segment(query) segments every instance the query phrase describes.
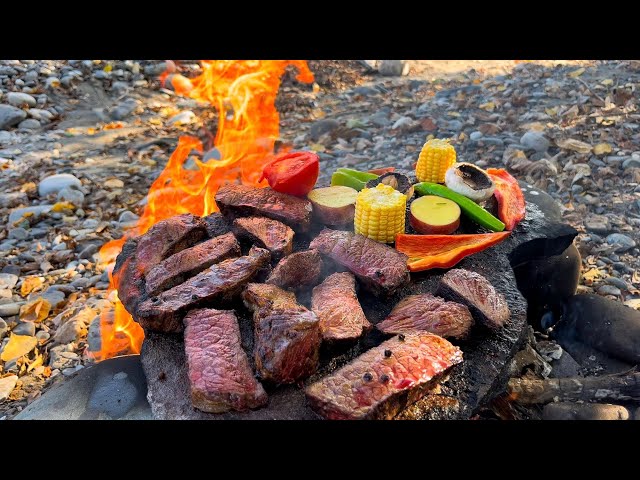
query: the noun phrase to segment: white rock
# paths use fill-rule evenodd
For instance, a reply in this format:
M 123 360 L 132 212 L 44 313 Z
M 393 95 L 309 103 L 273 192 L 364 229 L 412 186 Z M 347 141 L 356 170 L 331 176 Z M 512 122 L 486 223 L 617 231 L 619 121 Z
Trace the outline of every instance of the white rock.
M 17 107 L 27 106 L 31 107 L 35 107 L 37 104 L 36 99 L 32 96 L 28 94 L 19 92 L 10 92 L 6 94 L 6 101 L 10 104 Z
M 74 187 L 80 189 L 82 185 L 79 179 L 73 175 L 69 174 L 57 174 L 44 178 L 38 185 L 38 192 L 41 197 L 47 196 L 51 193 L 57 193 L 66 187 Z
M 11 375 L 0 379 L 0 401 L 3 401 L 7 399 L 15 387 L 19 377 L 15 375 Z

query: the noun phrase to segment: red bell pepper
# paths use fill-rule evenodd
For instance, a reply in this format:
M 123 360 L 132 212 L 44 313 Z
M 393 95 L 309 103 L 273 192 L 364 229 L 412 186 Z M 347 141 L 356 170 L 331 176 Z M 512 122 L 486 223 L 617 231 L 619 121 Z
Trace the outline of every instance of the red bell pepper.
M 368 174 L 369 173 L 377 175 L 382 175 L 386 173 L 393 172 L 395 171 L 395 167 L 382 167 L 380 168 L 368 170 Z
M 486 171 L 495 184 L 495 189 L 494 194 L 498 203 L 498 215 L 500 219 L 505 225 L 506 230 L 513 230 L 518 223 L 525 218 L 526 212 L 524 195 L 518 184 L 517 180 L 504 169 L 490 168 Z
M 423 235 L 401 234 L 396 235 L 395 248 L 409 257 L 407 264 L 410 271 L 415 272 L 436 268 L 448 268 L 452 267 L 465 257 L 481 251 L 502 241 L 509 236 L 510 232 L 497 232 L 499 233 L 448 235 Z
M 315 153 L 309 152 L 289 152 L 277 156 L 264 167 L 260 181 L 266 178 L 270 187 L 279 192 L 297 196 L 305 196 L 313 189 L 319 175 L 319 157 Z

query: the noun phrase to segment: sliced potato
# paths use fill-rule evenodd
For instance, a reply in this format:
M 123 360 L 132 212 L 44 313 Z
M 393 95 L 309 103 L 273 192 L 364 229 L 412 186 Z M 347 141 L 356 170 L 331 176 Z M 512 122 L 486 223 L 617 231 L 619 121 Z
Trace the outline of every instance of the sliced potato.
M 410 224 L 418 233 L 427 234 L 448 234 L 452 233 L 459 227 L 461 211 L 459 206 L 454 202 L 448 199 L 442 197 L 431 195 L 426 195 L 413 201 L 410 206 Z
M 308 194 L 308 198 L 311 202 L 313 206 L 313 214 L 315 219 L 319 222 L 326 225 L 341 226 L 353 222 L 355 211 L 355 203 L 358 192 L 352 188 L 344 186 L 333 186 L 329 187 L 319 188 L 313 190 Z

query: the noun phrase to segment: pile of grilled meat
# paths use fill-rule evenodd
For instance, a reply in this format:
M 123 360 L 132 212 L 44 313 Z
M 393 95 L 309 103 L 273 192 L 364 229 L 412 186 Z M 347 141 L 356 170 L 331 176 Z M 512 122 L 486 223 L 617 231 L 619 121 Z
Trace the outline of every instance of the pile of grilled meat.
M 356 294 L 359 287 L 372 295 L 388 297 L 410 281 L 406 256 L 389 246 L 350 232 L 325 228 L 309 240 L 312 223 L 312 206 L 308 200 L 264 189 L 238 185 L 221 186 L 215 198 L 221 212 L 203 218 L 186 213 L 157 223 L 145 234 L 126 243 L 114 267 L 120 301 L 145 330 L 168 333 L 183 333 L 194 408 L 213 413 L 260 408 L 269 402 L 261 381 L 277 385 L 298 383 L 317 372 L 321 342 L 346 344 L 356 341 L 373 326 L 365 316 Z M 482 275 L 456 268 L 445 275 L 435 294 L 410 295 L 401 300 L 386 319 L 374 326 L 390 338 L 319 381 L 308 386 L 305 391 L 309 405 L 322 417 L 330 419 L 360 419 L 389 418 L 433 389 L 452 367 L 462 361 L 462 351 L 444 338 L 463 339 L 469 335 L 475 320 L 485 328 L 499 329 L 510 317 L 506 301 Z M 243 350 L 237 316 L 229 307 L 240 299 L 253 314 L 254 330 L 253 363 Z M 296 292 L 313 288 L 309 308 L 297 303 Z M 308 249 L 292 253 L 294 235 L 308 243 Z M 338 271 L 323 278 L 323 262 L 331 262 Z M 240 244 L 250 247 L 245 256 Z

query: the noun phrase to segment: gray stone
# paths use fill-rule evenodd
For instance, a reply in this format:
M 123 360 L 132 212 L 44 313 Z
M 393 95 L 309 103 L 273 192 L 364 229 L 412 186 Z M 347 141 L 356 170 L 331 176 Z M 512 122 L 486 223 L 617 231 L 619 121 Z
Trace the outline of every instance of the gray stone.
M 628 250 L 636 246 L 636 242 L 630 237 L 626 235 L 618 233 L 607 235 L 606 239 L 608 244 L 613 245 L 619 245 L 615 250 L 617 252 L 623 252 Z
M 59 327 L 54 336 L 55 343 L 62 344 L 66 344 L 77 341 L 87 335 L 87 327 L 82 318 L 73 318 Z
M 37 120 L 49 122 L 54 116 L 52 113 L 47 110 L 35 108 L 33 108 L 28 111 L 28 115 L 33 118 Z
M 94 244 L 90 244 L 81 251 L 79 255 L 79 259 L 84 259 L 91 260 L 93 256 L 98 250 L 99 249 L 98 245 Z
M 624 169 L 631 168 L 640 168 L 640 155 L 634 154 L 630 158 L 624 161 L 622 165 Z
M 10 104 L 16 107 L 21 107 L 25 106 L 32 107 L 36 107 L 37 103 L 35 98 L 29 94 L 18 92 L 9 92 L 6 96 L 6 101 Z
M 20 240 L 24 240 L 28 238 L 29 236 L 29 232 L 25 229 L 21 227 L 17 227 L 10 230 L 9 233 L 8 238 L 13 239 Z
M 340 124 L 337 120 L 328 118 L 315 121 L 310 128 L 309 133 L 311 140 L 316 141 L 323 135 L 332 132 L 338 128 L 339 128 Z
M 47 341 L 50 337 L 50 335 L 47 331 L 43 330 L 41 330 L 37 332 L 35 336 L 36 338 L 39 342 L 43 342 Z
M 6 75 L 10 77 L 13 76 L 17 75 L 19 72 L 15 69 L 9 66 L 4 65 L 0 65 L 0 75 Z
M 601 285 L 597 290 L 598 293 L 602 295 L 610 295 L 619 296 L 622 294 L 621 293 L 620 289 L 612 285 Z
M 8 331 L 8 326 L 5 320 L 1 318 L 0 319 L 0 340 L 2 340 Z
M 143 71 L 145 75 L 154 77 L 160 75 L 167 69 L 166 62 L 159 62 L 161 63 L 156 63 L 147 65 L 145 66 Z
M 75 188 L 70 187 L 66 187 L 58 192 L 57 198 L 58 202 L 65 201 L 72 203 L 75 207 L 81 207 L 84 203 L 85 197 L 83 193 L 79 190 Z
M 469 135 L 469 139 L 473 141 L 479 140 L 483 135 L 482 132 L 478 131 L 474 131 Z
M 65 301 L 65 293 L 58 289 L 53 287 L 49 287 L 43 292 L 36 295 L 45 299 L 49 302 L 53 309 L 57 309 L 63 305 Z
M 53 369 L 60 369 L 67 368 L 75 364 L 79 360 L 79 356 L 76 353 L 69 351 L 67 345 L 60 345 L 54 347 L 50 349 L 49 354 L 49 366 Z
M 542 419 L 545 420 L 628 420 L 630 417 L 629 411 L 624 407 L 616 405 L 607 404 L 560 402 L 546 405 L 543 410 Z
M 19 313 L 21 306 L 26 302 L 15 302 L 13 303 L 9 303 L 0 305 L 0 317 L 8 317 L 16 315 Z
M 0 273 L 0 289 L 13 289 L 17 283 L 20 278 L 16 275 L 8 273 Z
M 9 396 L 15 387 L 18 380 L 18 376 L 14 375 L 10 375 L 6 377 L 0 378 L 0 402 L 6 400 Z
M 18 335 L 22 335 L 35 336 L 36 331 L 36 327 L 34 322 L 30 321 L 20 321 L 17 326 L 12 329 L 12 333 Z
M 111 118 L 115 120 L 122 120 L 130 116 L 133 111 L 137 108 L 137 102 L 135 99 L 129 98 L 120 103 L 110 114 Z
M 4 130 L 14 126 L 19 123 L 27 117 L 27 113 L 22 110 L 10 105 L 6 105 L 2 104 L 0 107 L 0 130 Z
M 31 118 L 23 121 L 18 125 L 18 129 L 21 130 L 35 130 L 40 128 L 41 126 L 40 122 L 35 119 Z
M 196 116 L 193 111 L 188 110 L 179 113 L 168 120 L 168 123 L 172 125 L 181 125 L 190 124 L 196 121 Z
M 584 220 L 584 224 L 587 231 L 602 234 L 606 234 L 611 229 L 609 220 L 606 216 L 602 215 L 590 215 Z
M 82 183 L 78 178 L 71 174 L 56 174 L 45 178 L 38 184 L 38 192 L 41 197 L 44 197 L 52 193 L 57 193 L 66 187 L 74 187 L 78 189 L 82 188 Z
M 132 212 L 127 210 L 126 210 L 120 214 L 118 219 L 119 223 L 124 224 L 130 223 L 133 222 L 137 222 L 140 217 Z
M 619 278 L 615 277 L 611 276 L 613 277 L 608 277 L 605 281 L 609 284 L 614 286 L 622 290 L 627 290 L 629 289 L 629 285 L 623 280 Z
M 550 146 L 550 143 L 542 133 L 535 131 L 528 131 L 521 137 L 520 142 L 522 145 L 530 149 L 543 153 L 547 151 Z
M 386 76 L 397 76 L 406 75 L 408 72 L 408 65 L 402 60 L 381 60 L 378 66 L 378 70 L 381 75 Z
M 0 193 L 0 208 L 11 208 L 21 204 L 27 203 L 28 199 L 26 193 L 22 192 L 11 192 L 9 193 Z

